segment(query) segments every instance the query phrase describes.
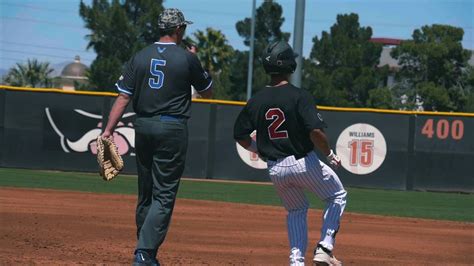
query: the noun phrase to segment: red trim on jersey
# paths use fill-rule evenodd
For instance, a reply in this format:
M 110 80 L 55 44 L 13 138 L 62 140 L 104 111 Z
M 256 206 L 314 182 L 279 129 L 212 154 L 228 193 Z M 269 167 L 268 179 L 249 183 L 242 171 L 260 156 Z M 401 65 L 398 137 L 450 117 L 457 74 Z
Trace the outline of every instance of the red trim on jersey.
M 273 121 L 268 127 L 268 131 L 269 137 L 271 140 L 278 139 L 288 138 L 288 134 L 287 130 L 284 130 L 278 131 L 278 129 L 286 120 L 284 112 L 279 108 L 271 108 L 266 112 L 265 116 L 266 120 L 273 120 Z

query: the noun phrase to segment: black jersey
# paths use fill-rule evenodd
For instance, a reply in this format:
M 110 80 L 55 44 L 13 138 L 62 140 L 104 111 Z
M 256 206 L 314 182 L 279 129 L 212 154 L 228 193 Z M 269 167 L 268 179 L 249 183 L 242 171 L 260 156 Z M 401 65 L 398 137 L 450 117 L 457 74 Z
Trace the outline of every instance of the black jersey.
M 234 130 L 234 139 L 241 140 L 247 137 L 255 130 L 257 130 L 257 146 L 260 156 L 266 159 L 274 160 L 293 155 L 302 157 L 315 148 L 309 137 L 310 130 L 327 127 L 318 111 L 311 94 L 307 91 L 296 87 L 290 84 L 280 86 L 274 87 L 267 86 L 250 99 L 239 115 L 235 123 Z
M 119 92 L 133 96 L 133 107 L 138 116 L 150 116 L 163 114 L 179 116 L 190 117 L 191 91 L 191 84 L 199 93 L 211 87 L 212 81 L 210 76 L 202 67 L 198 59 L 194 54 L 189 52 L 173 43 L 164 43 L 156 42 L 137 53 L 126 65 L 122 75 L 116 85 Z

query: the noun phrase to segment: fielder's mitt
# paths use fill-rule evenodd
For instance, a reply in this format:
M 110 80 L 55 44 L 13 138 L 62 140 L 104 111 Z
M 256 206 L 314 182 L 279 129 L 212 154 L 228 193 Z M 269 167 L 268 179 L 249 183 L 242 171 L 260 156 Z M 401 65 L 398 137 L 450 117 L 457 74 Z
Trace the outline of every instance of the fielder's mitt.
M 97 139 L 97 159 L 99 166 L 99 172 L 100 176 L 102 176 L 104 180 L 108 181 L 112 179 L 119 174 L 119 173 L 123 168 L 124 164 L 122 159 L 118 151 L 117 147 L 111 138 L 104 138 L 100 136 Z

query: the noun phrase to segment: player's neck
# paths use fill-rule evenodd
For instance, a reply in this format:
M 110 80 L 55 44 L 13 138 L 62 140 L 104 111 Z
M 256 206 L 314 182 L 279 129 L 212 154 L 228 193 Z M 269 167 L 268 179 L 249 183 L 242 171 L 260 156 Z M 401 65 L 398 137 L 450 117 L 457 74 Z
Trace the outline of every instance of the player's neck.
M 177 44 L 177 38 L 174 36 L 176 35 L 170 36 L 167 35 L 165 36 L 160 37 L 159 42 L 162 43 L 173 43 Z
M 269 86 L 274 87 L 282 86 L 288 84 L 288 77 L 284 76 L 272 76 L 271 79 Z

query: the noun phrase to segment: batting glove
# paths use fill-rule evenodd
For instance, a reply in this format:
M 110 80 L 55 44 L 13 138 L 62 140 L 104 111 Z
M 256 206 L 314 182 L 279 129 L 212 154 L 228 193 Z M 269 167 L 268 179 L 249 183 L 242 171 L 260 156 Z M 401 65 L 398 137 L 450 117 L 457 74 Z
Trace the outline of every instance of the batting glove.
M 341 164 L 341 159 L 334 153 L 332 149 L 331 149 L 330 153 L 327 157 L 327 159 L 331 168 L 333 168 L 335 170 L 339 168 Z

